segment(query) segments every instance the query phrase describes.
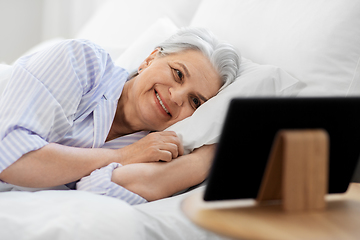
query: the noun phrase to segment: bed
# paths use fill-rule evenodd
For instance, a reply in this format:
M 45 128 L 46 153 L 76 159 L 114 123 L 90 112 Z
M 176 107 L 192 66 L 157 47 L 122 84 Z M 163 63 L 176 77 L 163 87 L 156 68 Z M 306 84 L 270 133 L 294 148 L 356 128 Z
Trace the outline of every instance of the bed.
M 145 56 L 150 53 L 156 44 L 173 34 L 179 27 L 192 26 L 210 28 L 219 38 L 230 42 L 240 50 L 242 57 L 241 76 L 229 87 L 198 109 L 193 116 L 169 127 L 180 135 L 187 152 L 202 145 L 216 142 L 219 136 L 229 100 L 236 96 L 250 97 L 255 96 L 356 96 L 360 94 L 360 2 L 356 0 L 306 0 L 298 1 L 276 0 L 269 1 L 255 0 L 222 0 L 184 1 L 179 9 L 163 1 L 154 1 L 146 6 L 146 10 L 139 10 L 133 25 L 129 26 L 129 12 L 138 4 L 146 2 L 138 0 L 127 6 L 115 1 L 110 1 L 99 9 L 75 37 L 89 39 L 102 46 L 109 52 L 115 63 L 132 72 Z M 193 190 L 168 198 L 140 205 L 132 206 L 120 200 L 81 191 L 44 190 L 33 192 L 12 190 L 0 193 L 0 239 L 169 239 L 173 240 L 206 239 L 226 239 L 196 226 L 187 219 L 181 210 L 181 203 L 183 199 L 196 191 L 204 191 L 203 185 Z M 11 72 L 11 65 L 0 65 L 0 92 L 6 86 L 6 82 Z M 26 54 L 45 48 L 62 39 L 51 39 L 29 50 Z M 241 185 L 234 183 L 234 189 L 239 190 Z

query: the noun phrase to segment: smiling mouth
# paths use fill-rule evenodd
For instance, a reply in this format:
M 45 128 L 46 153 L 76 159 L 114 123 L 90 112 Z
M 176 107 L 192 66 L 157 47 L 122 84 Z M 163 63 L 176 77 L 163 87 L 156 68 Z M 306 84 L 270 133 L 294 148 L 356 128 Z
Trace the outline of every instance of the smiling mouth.
M 155 94 L 160 104 L 166 113 L 170 116 L 171 116 L 170 112 L 169 112 L 163 103 L 158 93 L 157 92 L 156 90 L 155 93 Z

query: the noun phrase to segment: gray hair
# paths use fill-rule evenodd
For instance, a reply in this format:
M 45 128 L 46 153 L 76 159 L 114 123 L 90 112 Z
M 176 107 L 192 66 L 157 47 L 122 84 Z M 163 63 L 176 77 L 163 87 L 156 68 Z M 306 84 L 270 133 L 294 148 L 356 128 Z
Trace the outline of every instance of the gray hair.
M 198 50 L 204 54 L 210 61 L 215 69 L 219 74 L 223 84 L 219 91 L 220 91 L 234 81 L 239 74 L 240 61 L 240 55 L 233 46 L 225 42 L 221 42 L 208 30 L 201 28 L 183 28 L 174 35 L 156 47 L 160 49 L 160 54 L 166 55 L 192 49 L 193 50 Z

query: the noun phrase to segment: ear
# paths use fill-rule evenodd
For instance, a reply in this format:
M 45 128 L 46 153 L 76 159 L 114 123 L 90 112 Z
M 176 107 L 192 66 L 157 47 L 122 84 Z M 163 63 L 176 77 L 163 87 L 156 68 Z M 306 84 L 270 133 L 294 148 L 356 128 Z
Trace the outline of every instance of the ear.
M 140 65 L 138 69 L 138 73 L 139 73 L 145 69 L 149 66 L 150 66 L 152 62 L 158 55 L 158 53 L 160 49 L 158 48 L 156 48 Z

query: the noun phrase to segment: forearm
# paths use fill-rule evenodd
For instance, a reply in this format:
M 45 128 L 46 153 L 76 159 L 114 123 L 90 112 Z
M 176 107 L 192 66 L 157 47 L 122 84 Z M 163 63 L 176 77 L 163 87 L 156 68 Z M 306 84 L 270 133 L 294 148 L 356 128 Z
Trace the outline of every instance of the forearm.
M 177 156 L 182 153 L 182 147 L 175 133 L 171 132 L 160 132 L 151 134 L 135 143 L 117 150 L 96 148 L 92 149 L 88 148 L 80 148 L 65 146 L 54 143 L 50 143 L 39 149 L 28 153 L 24 155 L 0 173 L 0 179 L 4 181 L 15 185 L 27 187 L 50 187 L 65 184 L 79 179 L 89 174 L 94 170 L 115 162 L 125 165 L 141 162 L 149 162 L 163 160 L 171 161 L 172 156 Z M 170 143 L 172 150 L 168 150 L 166 143 Z
M 0 179 L 4 181 L 15 185 L 27 187 L 50 187 L 65 184 L 79 179 L 89 174 L 96 169 L 107 165 L 112 162 L 120 162 L 116 154 L 116 150 L 102 149 L 91 149 L 70 147 L 52 143 L 51 143 L 38 150 L 30 152 L 24 155 L 10 166 L 0 173 Z
M 211 165 L 215 147 L 214 145 L 211 146 L 205 146 L 196 150 L 192 153 L 178 158 L 170 162 L 164 163 L 165 162 L 144 163 L 127 165 L 113 170 L 112 181 L 141 196 L 150 201 L 170 196 L 182 190 L 200 183 L 206 179 Z

